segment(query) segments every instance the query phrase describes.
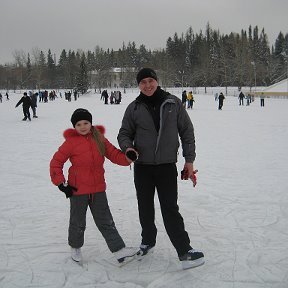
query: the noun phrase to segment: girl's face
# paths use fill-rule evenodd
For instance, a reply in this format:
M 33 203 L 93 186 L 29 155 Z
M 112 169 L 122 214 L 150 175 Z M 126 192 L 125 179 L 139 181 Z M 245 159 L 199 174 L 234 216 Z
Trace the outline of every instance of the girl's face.
M 147 96 L 152 96 L 156 90 L 158 86 L 158 82 L 153 78 L 152 78 L 148 77 L 150 78 L 145 78 L 140 81 L 139 86 L 140 91 Z
M 76 131 L 81 135 L 85 135 L 89 133 L 91 129 L 92 125 L 89 121 L 85 120 L 81 120 L 77 122 L 75 126 Z

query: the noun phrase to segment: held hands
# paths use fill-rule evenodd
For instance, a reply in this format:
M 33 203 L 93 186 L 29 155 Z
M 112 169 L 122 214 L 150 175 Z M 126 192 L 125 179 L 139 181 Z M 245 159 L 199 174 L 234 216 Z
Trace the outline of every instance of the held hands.
M 58 185 L 59 190 L 65 193 L 66 197 L 66 198 L 70 198 L 73 194 L 73 190 L 76 191 L 77 191 L 77 188 L 74 187 L 69 185 L 70 184 L 64 183 L 60 183 L 62 184 Z
M 186 180 L 191 179 L 191 181 L 193 182 L 193 186 L 194 188 L 197 184 L 197 179 L 196 174 L 198 171 L 199 170 L 194 170 L 193 165 L 193 163 L 185 163 L 184 168 L 181 172 L 181 178 L 182 180 Z
M 128 157 L 128 161 L 131 160 L 129 161 L 134 162 L 138 159 L 138 155 L 139 155 L 137 151 L 132 148 L 127 148 L 125 153 L 126 157 L 127 159 Z

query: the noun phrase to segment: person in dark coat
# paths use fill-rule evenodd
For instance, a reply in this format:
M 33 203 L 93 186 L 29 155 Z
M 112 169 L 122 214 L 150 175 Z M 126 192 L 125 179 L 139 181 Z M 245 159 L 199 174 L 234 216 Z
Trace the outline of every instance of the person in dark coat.
M 244 100 L 245 96 L 242 91 L 241 91 L 238 97 L 239 101 L 239 105 L 244 105 Z
M 104 90 L 103 93 L 104 100 L 104 104 L 108 104 L 109 95 L 108 94 L 107 90 Z
M 182 93 L 182 104 L 184 108 L 186 108 L 187 94 L 185 89 Z
M 222 110 L 223 104 L 225 97 L 223 93 L 221 92 L 218 97 L 218 110 Z
M 37 102 L 38 94 L 37 92 L 31 95 L 31 102 L 32 106 L 31 106 L 33 113 L 33 118 L 38 118 L 38 116 L 36 114 Z
M 19 106 L 22 103 L 24 118 L 21 120 L 26 121 L 27 119 L 27 117 L 29 121 L 31 121 L 30 112 L 29 110 L 32 105 L 31 98 L 26 94 L 28 93 L 24 92 L 23 96 L 16 105 L 15 108 Z
M 196 156 L 195 151 L 195 142 L 193 125 L 188 114 L 179 98 L 163 90 L 158 84 L 156 72 L 149 68 L 143 68 L 138 73 L 136 78 L 141 93 L 127 108 L 124 115 L 117 139 L 122 151 L 126 153 L 127 157 L 134 161 L 134 180 L 138 204 L 140 223 L 142 228 L 140 250 L 140 255 L 144 256 L 152 250 L 156 244 L 157 229 L 155 223 L 155 213 L 154 198 L 156 190 L 157 192 L 162 214 L 164 225 L 171 242 L 175 248 L 184 270 L 204 264 L 204 254 L 190 247 L 189 234 L 185 231 L 184 222 L 177 203 L 178 198 L 177 179 L 178 174 L 176 165 L 180 138 L 182 145 L 183 155 L 185 159 L 184 169 L 185 173 L 185 180 L 191 179 L 194 187 L 197 183 L 196 176 L 197 170 L 194 169 L 193 164 Z
M 264 93 L 261 93 L 260 98 L 260 106 L 263 107 L 264 107 Z

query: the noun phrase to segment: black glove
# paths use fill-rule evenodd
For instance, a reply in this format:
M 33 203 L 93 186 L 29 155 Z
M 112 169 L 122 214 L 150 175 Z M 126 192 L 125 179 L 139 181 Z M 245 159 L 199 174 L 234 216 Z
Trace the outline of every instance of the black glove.
M 77 188 L 74 187 L 69 185 L 69 184 L 60 183 L 62 184 L 58 185 L 59 190 L 65 193 L 66 197 L 66 198 L 70 198 L 73 194 L 73 190 L 77 191 Z
M 137 154 L 134 150 L 128 150 L 126 153 L 126 155 L 130 160 L 134 162 L 135 161 L 136 161 L 138 157 Z

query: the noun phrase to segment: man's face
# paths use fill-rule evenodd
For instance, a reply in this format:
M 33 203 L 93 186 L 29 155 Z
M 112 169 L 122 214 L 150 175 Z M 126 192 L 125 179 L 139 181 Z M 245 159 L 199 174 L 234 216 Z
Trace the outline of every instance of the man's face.
M 139 88 L 142 93 L 147 96 L 152 96 L 156 90 L 158 86 L 158 82 L 153 78 L 148 77 L 141 80 L 139 84 Z

